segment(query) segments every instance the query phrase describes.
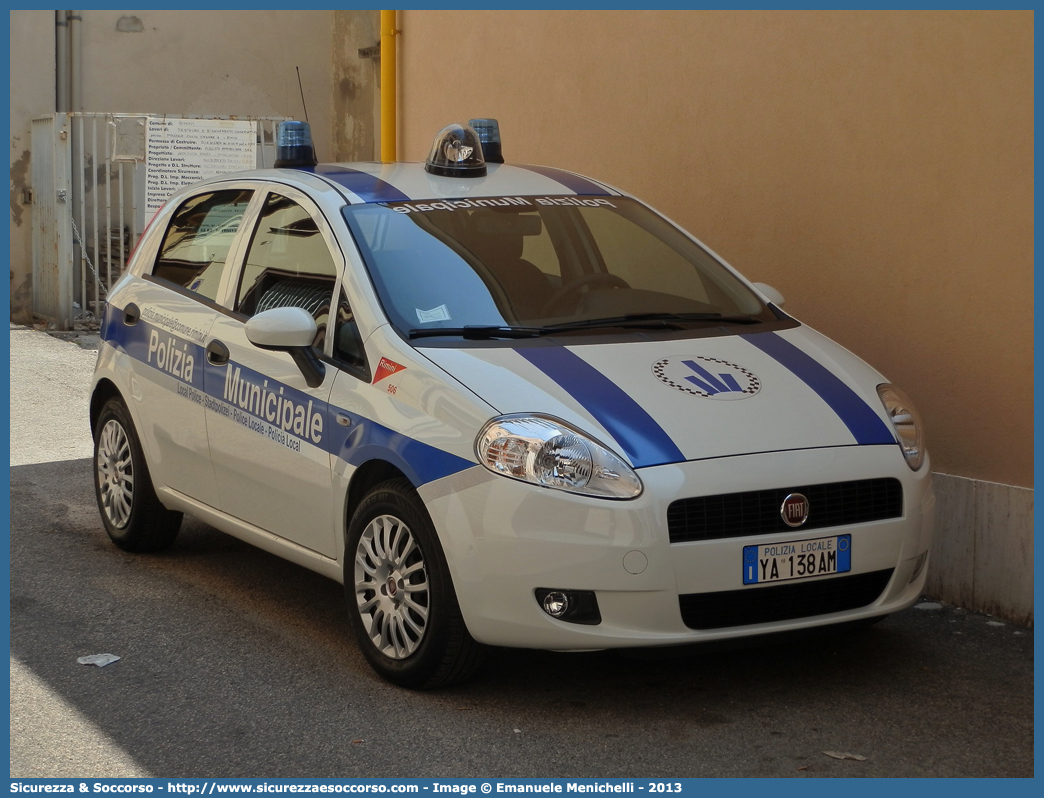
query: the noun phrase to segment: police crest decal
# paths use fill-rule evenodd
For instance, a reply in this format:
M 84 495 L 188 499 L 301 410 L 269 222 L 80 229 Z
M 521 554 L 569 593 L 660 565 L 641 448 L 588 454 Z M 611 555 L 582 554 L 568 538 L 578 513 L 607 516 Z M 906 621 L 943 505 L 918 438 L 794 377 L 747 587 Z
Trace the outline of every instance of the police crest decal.
M 676 357 L 664 358 L 653 364 L 652 370 L 657 379 L 671 387 L 694 396 L 719 400 L 735 400 L 747 398 L 758 393 L 761 387 L 760 380 L 748 369 L 726 361 L 708 357 L 695 356 L 690 358 Z

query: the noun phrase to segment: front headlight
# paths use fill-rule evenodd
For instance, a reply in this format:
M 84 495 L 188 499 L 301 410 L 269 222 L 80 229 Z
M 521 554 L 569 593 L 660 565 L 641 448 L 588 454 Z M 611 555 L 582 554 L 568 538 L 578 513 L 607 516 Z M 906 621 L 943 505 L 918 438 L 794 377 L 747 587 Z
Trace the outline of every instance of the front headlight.
M 642 493 L 641 481 L 629 465 L 608 449 L 560 420 L 548 417 L 510 415 L 493 419 L 482 429 L 476 440 L 476 451 L 479 462 L 494 473 L 546 487 L 559 489 L 574 493 L 617 499 L 633 499 Z
M 907 396 L 897 387 L 887 383 L 879 385 L 877 389 L 897 436 L 904 456 L 910 468 L 915 471 L 922 465 L 925 455 L 925 444 L 924 427 L 919 415 Z

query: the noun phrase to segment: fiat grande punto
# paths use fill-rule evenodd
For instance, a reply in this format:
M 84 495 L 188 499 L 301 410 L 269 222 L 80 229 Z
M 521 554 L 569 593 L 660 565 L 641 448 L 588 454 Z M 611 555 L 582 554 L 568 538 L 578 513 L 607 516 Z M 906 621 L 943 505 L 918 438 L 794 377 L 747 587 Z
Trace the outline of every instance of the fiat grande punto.
M 924 586 L 935 504 L 921 421 L 906 396 L 865 362 L 786 313 L 778 291 L 746 279 L 691 235 L 626 192 L 558 168 L 504 163 L 496 120 L 474 120 L 441 130 L 425 163 L 317 165 L 304 122 L 283 124 L 275 168 L 229 175 L 179 191 L 160 209 L 108 299 L 90 405 L 96 494 L 104 527 L 117 547 L 141 553 L 173 544 L 184 514 L 344 584 L 351 626 L 366 659 L 382 677 L 401 685 L 426 689 L 463 680 L 478 667 L 488 646 L 575 650 L 678 645 L 879 618 L 913 604 Z

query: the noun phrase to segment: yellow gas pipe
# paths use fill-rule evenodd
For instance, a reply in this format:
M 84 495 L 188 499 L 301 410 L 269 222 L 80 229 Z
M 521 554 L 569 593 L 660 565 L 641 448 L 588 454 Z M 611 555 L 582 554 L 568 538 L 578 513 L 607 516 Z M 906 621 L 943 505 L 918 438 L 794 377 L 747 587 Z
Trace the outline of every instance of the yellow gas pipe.
M 396 140 L 397 119 L 396 114 L 396 63 L 397 59 L 396 48 L 396 10 L 382 10 L 380 28 L 381 96 L 381 162 L 389 163 L 397 161 Z

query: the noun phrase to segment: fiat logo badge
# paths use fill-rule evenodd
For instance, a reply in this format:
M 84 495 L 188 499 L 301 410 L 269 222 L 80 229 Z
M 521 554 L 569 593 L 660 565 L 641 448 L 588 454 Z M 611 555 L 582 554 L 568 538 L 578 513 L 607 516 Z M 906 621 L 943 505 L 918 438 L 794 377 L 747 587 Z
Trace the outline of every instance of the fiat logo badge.
M 799 527 L 805 524 L 808 518 L 809 510 L 809 503 L 807 498 L 803 494 L 797 493 L 793 493 L 786 496 L 781 506 L 780 511 L 781 519 L 790 527 Z

